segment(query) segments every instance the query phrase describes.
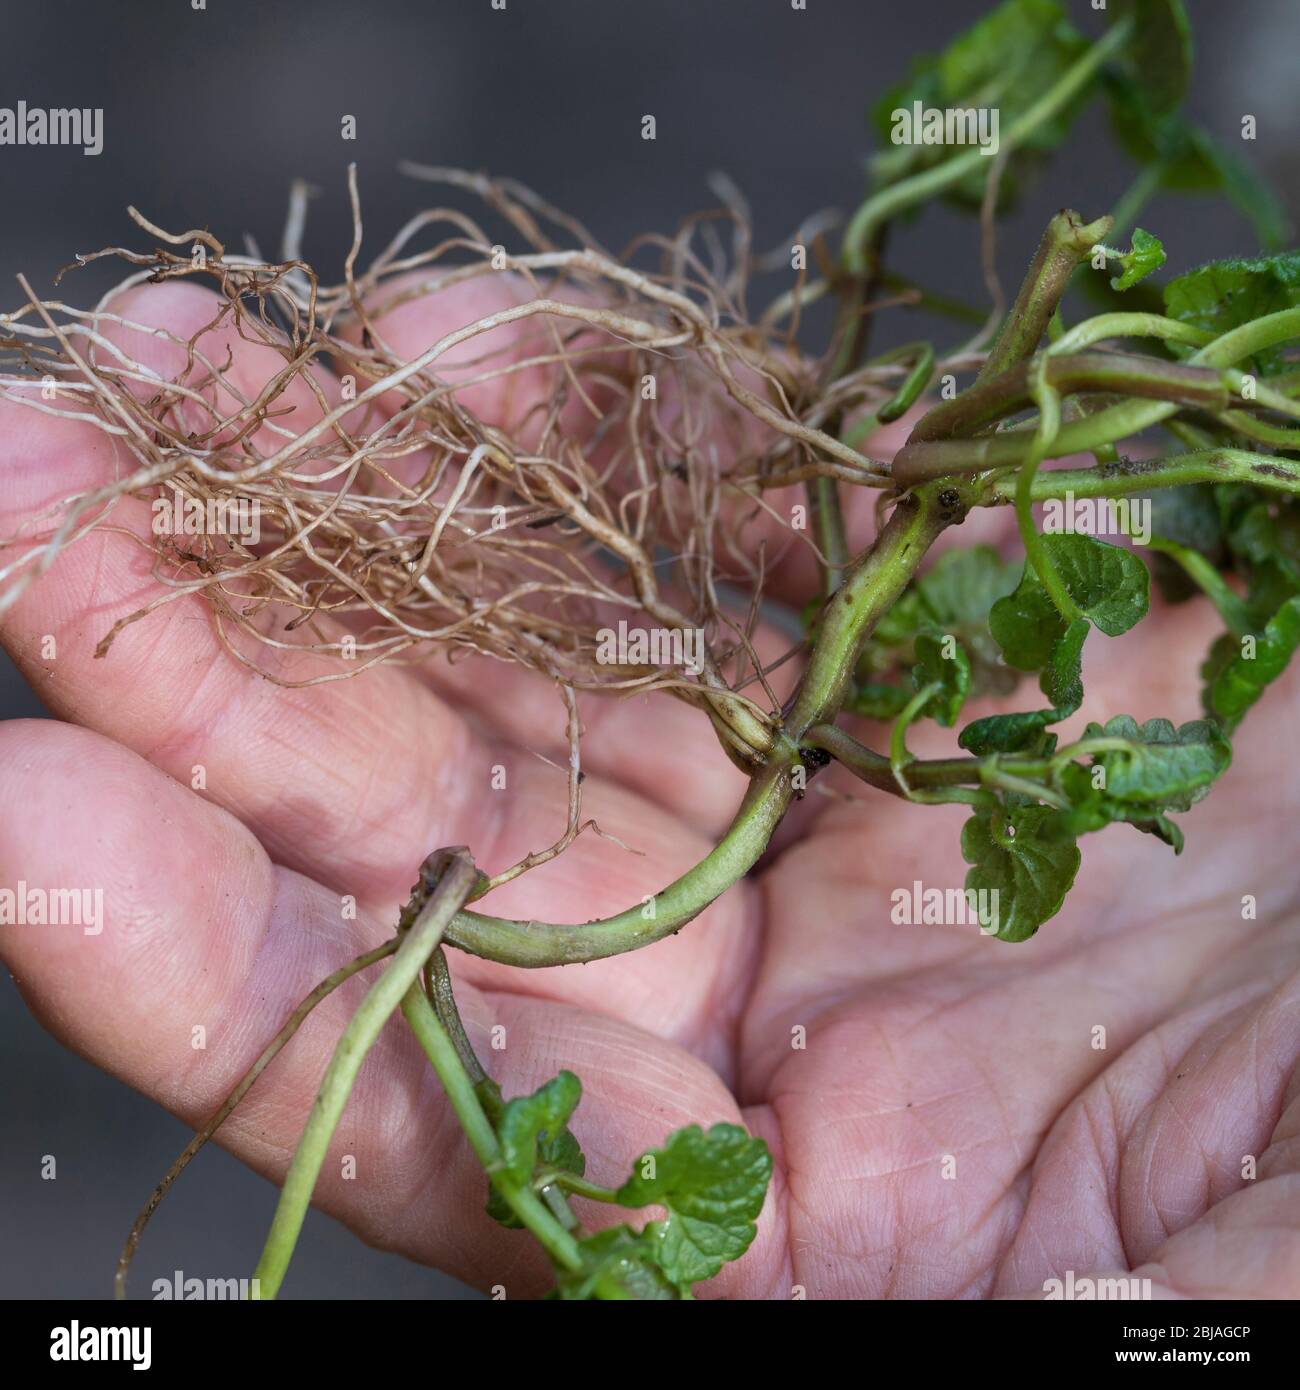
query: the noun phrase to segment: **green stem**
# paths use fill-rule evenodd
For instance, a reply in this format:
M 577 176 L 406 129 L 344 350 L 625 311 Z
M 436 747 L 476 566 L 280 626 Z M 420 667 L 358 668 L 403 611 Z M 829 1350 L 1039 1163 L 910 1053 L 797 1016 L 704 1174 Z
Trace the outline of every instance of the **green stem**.
M 799 764 L 798 747 L 809 727 L 832 721 L 843 705 L 862 642 L 903 591 L 935 537 L 966 512 L 966 494 L 956 488 L 923 488 L 898 502 L 872 548 L 850 568 L 835 595 L 824 607 L 815 645 L 796 698 L 765 767 L 755 776 L 728 831 L 707 857 L 648 901 L 603 920 L 574 925 L 503 919 L 469 911 L 458 912 L 447 932 L 447 942 L 478 956 L 504 963 L 532 968 L 602 959 L 644 946 L 680 929 L 755 865 L 794 796 L 792 769 Z
M 935 350 L 930 342 L 920 342 L 906 345 L 904 352 L 907 358 L 914 358 L 914 363 L 893 397 L 878 409 L 877 418 L 880 423 L 891 423 L 905 414 L 929 386 L 935 364 Z
M 1207 330 L 1157 314 L 1141 312 L 1114 312 L 1097 315 L 1085 320 L 1066 332 L 1049 347 L 1048 354 L 1054 356 L 1083 350 L 1099 342 L 1118 338 L 1149 337 L 1201 347 L 1213 341 L 1213 334 Z
M 1056 392 L 1046 383 L 1045 357 L 1041 362 L 1034 394 L 1040 411 L 1039 426 L 1032 449 L 1018 476 L 1015 497 L 1017 520 L 1026 556 L 1067 625 L 1085 617 L 1069 594 L 1052 561 L 1044 538 L 1038 530 L 1032 511 L 1032 491 L 1035 474 L 1060 427 L 1060 400 Z
M 1111 219 L 1105 216 L 1085 226 L 1076 212 L 1064 210 L 1055 215 L 1048 224 L 1013 305 L 994 344 L 976 378 L 975 386 L 996 377 L 1035 352 L 1076 267 L 1085 259 L 1095 244 L 1110 231 Z
M 870 551 L 850 571 L 833 601 L 826 605 L 821 616 L 818 637 L 796 699 L 783 726 L 788 737 L 797 744 L 811 726 L 833 719 L 844 703 L 862 642 L 903 592 L 932 541 L 965 510 L 964 495 L 954 503 L 944 499 L 947 491 L 928 487 L 898 502 Z
M 1068 798 L 1036 781 L 1020 777 L 991 761 L 985 768 L 984 782 L 988 785 L 994 785 L 1006 791 L 1023 795 L 1042 801 L 1060 810 L 1068 810 L 1071 804 Z
M 1027 429 L 1017 428 L 970 440 L 933 439 L 908 444 L 894 459 L 891 471 L 899 486 L 912 486 L 931 479 L 1018 465 L 1026 455 L 1031 441 Z M 1047 454 L 1048 458 L 1089 451 L 1134 435 L 1171 416 L 1181 407 L 1175 402 L 1131 400 L 1063 425 Z M 1190 365 L 1223 369 L 1270 346 L 1300 338 L 1300 308 L 1291 308 L 1268 315 L 1225 333 L 1192 355 Z
M 851 773 L 879 790 L 902 797 L 907 796 L 907 789 L 899 784 L 892 771 L 890 759 L 864 745 L 835 724 L 818 724 L 807 731 L 803 741 L 806 747 L 819 749 L 828 753 Z M 981 760 L 973 758 L 959 758 L 913 761 L 908 764 L 907 787 L 930 789 L 979 783 Z
M 912 362 L 911 366 L 894 395 L 875 411 L 858 420 L 840 435 L 842 442 L 854 449 L 882 423 L 890 423 L 903 415 L 927 389 L 933 374 L 935 355 L 932 344 L 926 341 L 917 341 L 904 344 L 872 359 L 867 366 L 877 366 L 899 361 Z
M 482 1087 L 490 1078 L 479 1061 L 467 1036 L 455 1001 L 450 974 L 443 949 L 440 945 L 431 956 L 426 971 L 427 995 L 440 1021 L 456 1048 L 465 1069 L 476 1087 Z
M 834 478 L 819 476 L 808 481 L 806 488 L 815 537 L 824 560 L 822 569 L 824 596 L 828 598 L 836 591 L 849 560 L 849 555 L 838 484 Z
M 929 683 L 916 693 L 899 714 L 892 727 L 890 739 L 890 767 L 896 782 L 910 798 L 911 789 L 902 772 L 912 760 L 906 746 L 906 732 L 934 695 L 942 690 L 942 684 L 936 681 Z
M 682 928 L 756 864 L 793 797 L 791 773 L 797 758 L 784 747 L 774 750 L 765 767 L 755 776 L 729 829 L 711 853 L 655 896 L 608 918 L 581 924 L 560 924 L 506 919 L 469 911 L 458 913 L 447 931 L 448 942 L 472 954 L 511 965 L 536 968 L 601 959 L 645 946 Z
M 599 1186 L 571 1172 L 556 1169 L 541 1173 L 534 1180 L 532 1185 L 534 1190 L 539 1192 L 553 1186 L 562 1188 L 576 1196 L 608 1204 L 616 1204 L 619 1196 L 615 1190 Z
M 1148 543 L 1150 549 L 1170 555 L 1211 600 L 1232 635 L 1239 639 L 1251 631 L 1251 624 L 1245 603 L 1228 585 L 1216 567 L 1200 552 L 1161 537 L 1151 537 Z
M 988 160 L 977 148 L 884 188 L 869 198 L 855 213 L 845 233 L 843 254 L 850 270 L 860 275 L 865 268 L 865 251 L 879 227 L 907 209 L 951 187 Z M 1050 89 L 1001 135 L 1000 145 L 1015 147 L 1041 124 L 1054 118 L 1089 82 L 1099 67 L 1128 41 L 1133 21 L 1126 17 L 1114 25 L 1075 62 Z
M 1300 449 L 1300 428 L 1273 425 L 1265 421 L 1258 420 L 1242 411 L 1232 410 L 1218 413 L 1217 418 L 1235 433 L 1251 440 L 1272 446 L 1292 450 Z
M 397 951 L 399 941 L 393 939 L 360 955 L 322 980 L 297 1006 L 276 1035 L 210 1118 L 195 1134 L 156 1188 L 139 1214 L 129 1234 L 120 1257 L 114 1281 L 114 1297 L 120 1300 L 125 1298 L 128 1272 L 145 1227 L 174 1182 L 235 1109 L 265 1069 L 297 1032 L 302 1023 L 318 1004 L 354 975 Z
M 528 1184 L 518 1183 L 501 1170 L 501 1151 L 497 1136 L 481 1105 L 475 1087 L 454 1044 L 418 984 L 413 984 L 401 1000 L 403 1014 L 434 1068 L 457 1117 L 495 1189 L 544 1248 L 557 1266 L 575 1271 L 581 1268 L 582 1258 L 576 1241 Z
M 327 1149 L 366 1054 L 439 943 L 455 913 L 478 882 L 478 874 L 466 856 L 455 856 L 402 941 L 389 967 L 371 987 L 338 1041 L 284 1182 L 272 1225 L 254 1275 L 258 1298 L 275 1298 L 284 1279 Z
M 1064 498 L 1069 494 L 1079 498 L 1119 497 L 1158 488 L 1203 483 L 1249 483 L 1269 490 L 1300 494 L 1300 461 L 1235 449 L 1211 448 L 1150 460 L 1138 460 L 1102 468 L 1060 469 L 1035 475 L 1030 488 L 1033 502 Z M 983 505 L 998 505 L 1014 498 L 1018 479 L 1004 475 L 989 481 Z
M 909 439 L 908 454 L 918 442 L 943 440 L 968 435 L 1018 411 L 1033 400 L 1032 383 L 1039 375 L 1061 396 L 1090 393 L 1122 394 L 1215 410 L 1227 410 L 1235 399 L 1239 375 L 1228 369 L 1202 367 L 1167 361 L 1146 354 L 1090 351 L 1059 355 L 1051 351 L 1030 362 L 1019 362 L 997 376 L 974 384 L 954 399 L 937 404 L 916 425 Z

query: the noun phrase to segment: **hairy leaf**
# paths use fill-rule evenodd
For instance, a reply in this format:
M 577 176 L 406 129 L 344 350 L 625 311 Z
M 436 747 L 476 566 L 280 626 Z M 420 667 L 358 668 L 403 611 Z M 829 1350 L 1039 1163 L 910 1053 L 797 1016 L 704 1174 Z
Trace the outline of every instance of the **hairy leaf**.
M 1230 639 L 1232 654 L 1216 663 L 1213 651 L 1207 665 L 1207 684 L 1204 698 L 1207 711 L 1231 733 L 1245 713 L 1261 696 L 1265 688 L 1283 672 L 1300 642 L 1300 595 L 1286 600 L 1267 623 L 1262 633 L 1239 645 Z M 1253 644 L 1253 654 L 1248 654 L 1249 644 Z
M 579 1271 L 558 1271 L 556 1296 L 563 1300 L 609 1300 L 664 1301 L 691 1298 L 689 1290 L 683 1290 L 667 1276 L 657 1262 L 653 1237 L 645 1232 L 636 1232 L 623 1224 L 599 1232 L 578 1242 L 584 1265 Z
M 1118 292 L 1124 292 L 1162 266 L 1167 259 L 1163 244 L 1159 239 L 1139 228 L 1135 228 L 1132 235 L 1130 251 L 1119 258 L 1122 268 L 1121 275 L 1111 279 L 1111 287 Z
M 893 721 L 907 705 L 913 692 L 904 687 L 881 682 L 870 682 L 857 687 L 853 695 L 846 703 L 846 709 L 863 717 L 883 721 Z
M 949 636 L 926 632 L 918 635 L 915 646 L 916 661 L 912 673 L 914 685 L 918 691 L 931 684 L 938 684 L 941 688 L 927 703 L 921 713 L 930 715 L 943 727 L 952 727 L 967 697 L 971 682 L 970 662 L 962 648 Z M 951 655 L 944 654 L 950 647 Z
M 999 111 L 1000 134 L 1039 100 L 1086 50 L 1089 42 L 1068 23 L 1064 6 L 1057 0 L 1005 0 L 952 42 L 944 52 L 916 60 L 907 80 L 886 92 L 873 111 L 873 121 L 886 146 L 872 161 L 873 178 L 882 186 L 969 152 L 970 144 L 893 144 L 896 111 L 911 111 L 917 101 L 926 109 L 991 109 Z M 1063 110 L 1028 133 L 1010 159 L 1001 188 L 1007 200 L 1036 155 L 1055 148 L 1064 139 L 1088 94 L 1086 89 Z M 964 206 L 978 208 L 983 197 L 987 169 L 977 167 L 944 196 Z
M 766 1143 L 734 1125 L 719 1123 L 706 1132 L 695 1124 L 674 1132 L 662 1148 L 641 1157 L 631 1178 L 618 1190 L 617 1201 L 626 1207 L 659 1206 L 666 1208 L 666 1219 L 649 1223 L 645 1231 L 652 1239 L 656 1262 L 674 1285 L 687 1286 L 714 1277 L 724 1263 L 740 1258 L 752 1242 L 773 1166 Z
M 1116 715 L 1103 726 L 1089 723 L 1083 738 L 1123 739 L 1129 747 L 1097 753 L 1096 761 L 1105 771 L 1105 793 L 1112 800 L 1168 810 L 1186 810 L 1204 795 L 1213 781 L 1225 771 L 1231 760 L 1231 746 L 1219 728 L 1204 720 L 1191 721 L 1176 729 L 1167 719 L 1154 719 L 1140 725 L 1130 715 Z
M 1145 615 L 1149 601 L 1149 574 L 1144 563 L 1132 552 L 1085 535 L 1055 534 L 1044 537 L 1047 552 L 1069 594 L 1084 614 L 1106 635 L 1116 636 L 1130 629 Z M 1065 635 L 1066 624 L 1031 565 L 1027 562 L 1016 592 L 992 605 L 989 626 L 1009 665 L 1027 671 L 1038 670 L 1048 661 L 1057 642 Z
M 1211 262 L 1171 281 L 1163 291 L 1167 315 L 1219 335 L 1259 317 L 1300 305 L 1300 252 L 1289 252 L 1267 257 L 1248 259 L 1228 259 Z M 1266 374 L 1282 370 L 1287 363 L 1282 346 L 1273 347 L 1256 355 L 1262 372 Z
M 497 1126 L 502 1153 L 502 1168 L 516 1183 L 525 1184 L 531 1181 L 539 1167 L 561 1170 L 581 1176 L 585 1171 L 585 1156 L 567 1124 L 581 1098 L 581 1084 L 577 1076 L 568 1071 L 562 1071 L 529 1096 L 513 1098 L 506 1103 Z M 487 1213 L 506 1227 L 517 1228 L 522 1224 L 495 1188 L 490 1188 Z
M 969 661 L 970 675 L 968 698 L 989 694 L 1004 694 L 1015 688 L 1018 680 L 1005 666 L 987 625 L 992 603 L 1014 590 L 1020 566 L 1003 561 L 994 548 L 984 545 L 946 551 L 889 609 L 865 646 L 857 667 L 858 687 L 847 708 L 867 717 L 888 720 L 896 717 L 910 697 L 911 681 L 891 679 L 904 676 L 916 660 L 916 642 L 921 633 L 954 636 Z
M 1190 24 L 1181 0 L 1112 0 L 1107 10 L 1113 22 L 1133 15 L 1134 29 L 1125 54 L 1130 69 L 1139 82 L 1152 115 L 1163 115 L 1177 108 L 1185 98 L 1192 66 L 1192 42 Z
M 1260 497 L 1257 490 L 1239 489 L 1229 505 L 1226 538 L 1227 546 L 1240 567 L 1244 565 L 1253 582 L 1248 601 L 1256 608 L 1261 600 L 1267 606 L 1261 617 L 1266 620 L 1280 603 L 1279 588 L 1300 589 L 1300 514 L 1292 503 Z M 1268 573 L 1271 568 L 1277 571 L 1275 575 Z
M 1014 590 L 1018 567 L 1013 563 L 1004 561 L 992 546 L 978 545 L 946 551 L 917 582 L 913 590 L 920 610 L 935 626 L 963 637 L 985 625 L 993 602 Z
M 1111 797 L 1094 783 L 1091 769 L 1073 762 L 1063 770 L 1059 784 L 1071 800 L 1071 805 L 1049 829 L 1049 835 L 1072 840 L 1084 834 L 1100 830 L 1114 823 L 1126 823 L 1138 830 L 1155 836 L 1174 849 L 1176 855 L 1182 852 L 1184 842 L 1182 832 L 1176 824 L 1168 819 L 1160 806 L 1124 802 Z
M 1073 621 L 1053 645 L 1040 677 L 1040 688 L 1053 703 L 1050 709 L 988 716 L 972 722 L 959 734 L 959 745 L 979 757 L 996 752 L 1044 753 L 1043 729 L 1075 712 L 1082 701 L 1081 652 L 1091 626 L 1085 619 Z
M 998 928 L 996 936 L 1005 941 L 1022 941 L 1031 937 L 1042 923 L 1057 913 L 1075 878 L 1081 858 L 1076 843 L 1059 834 L 1059 814 L 1051 808 L 1037 805 L 1016 805 L 978 812 L 964 825 L 961 840 L 962 855 L 971 866 L 964 881 L 967 890 L 998 892 Z

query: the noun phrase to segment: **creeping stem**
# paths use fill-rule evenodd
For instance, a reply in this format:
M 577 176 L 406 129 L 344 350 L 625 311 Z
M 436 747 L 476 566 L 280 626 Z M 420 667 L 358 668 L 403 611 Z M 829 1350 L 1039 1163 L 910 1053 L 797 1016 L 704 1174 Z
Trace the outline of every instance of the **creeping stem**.
M 1062 210 L 1051 219 L 1025 277 L 1016 300 L 976 378 L 976 385 L 995 377 L 1012 365 L 1030 356 L 1036 349 L 1075 269 L 1110 231 L 1113 222 L 1107 216 L 1085 225 L 1075 211 Z
M 114 1282 L 114 1297 L 120 1300 L 126 1298 L 126 1278 L 145 1227 L 176 1179 L 230 1115 L 265 1069 L 291 1039 L 307 1016 L 325 998 L 354 975 L 397 951 L 398 941 L 394 939 L 364 953 L 329 975 L 302 1000 L 276 1035 L 210 1118 L 196 1133 L 162 1179 L 137 1217 L 120 1256 Z
M 878 228 L 903 211 L 954 186 L 988 160 L 978 148 L 887 186 L 867 200 L 856 212 L 844 235 L 844 256 L 850 270 L 859 275 L 865 270 L 867 249 Z M 1128 17 L 1119 20 L 1068 69 L 1061 78 L 1001 135 L 1002 147 L 1015 147 L 1042 123 L 1051 120 L 1085 87 L 1099 67 L 1129 40 L 1132 22 Z
M 1060 426 L 1060 398 L 1047 383 L 1041 365 L 1035 379 L 1034 396 L 1039 408 L 1039 425 L 1030 454 L 1018 472 L 1015 499 L 1018 526 L 1027 558 L 1067 625 L 1084 616 L 1056 571 L 1043 536 L 1038 532 L 1032 512 L 1032 486 L 1034 477 Z
M 447 942 L 473 954 L 516 966 L 539 967 L 588 961 L 615 955 L 656 941 L 685 925 L 753 866 L 764 850 L 792 797 L 793 750 L 782 744 L 770 754 L 766 766 L 755 776 L 727 833 L 704 859 L 655 895 L 607 919 L 572 925 L 504 919 L 469 911 L 458 912 L 447 931 Z
M 972 439 L 917 439 L 907 444 L 894 459 L 892 473 L 899 486 L 915 485 L 928 479 L 983 471 L 990 468 L 1018 466 L 1028 454 L 1034 431 L 1017 428 Z M 1133 399 L 1061 425 L 1046 457 L 1058 457 L 1092 450 L 1137 434 L 1179 411 L 1179 401 Z M 1194 353 L 1187 361 L 1194 366 L 1224 369 L 1278 343 L 1300 338 L 1300 308 L 1290 308 L 1256 319 L 1217 338 Z M 1054 371 L 1049 356 L 1047 371 L 1049 382 Z
M 764 767 L 754 778 L 728 831 L 710 854 L 655 896 L 605 920 L 570 925 L 504 919 L 467 911 L 458 912 L 447 930 L 447 942 L 473 954 L 515 966 L 536 967 L 596 960 L 646 945 L 680 929 L 748 871 L 762 854 L 794 795 L 793 769 L 800 764 L 798 747 L 810 727 L 833 720 L 843 704 L 859 648 L 884 613 L 901 594 L 933 539 L 956 518 L 963 501 L 954 489 L 925 488 L 898 503 L 873 547 L 848 570 L 837 592 L 824 606 L 814 649 L 796 697 Z
M 1246 483 L 1276 491 L 1300 494 L 1300 461 L 1232 448 L 1208 448 L 1151 460 L 1140 460 L 1114 465 L 1036 473 L 1029 487 L 1033 503 L 1072 496 L 1077 498 L 1118 497 L 1159 488 L 1199 483 Z M 1014 499 L 1017 487 L 1017 476 L 1003 474 L 989 481 L 983 500 L 991 506 Z
M 528 1183 L 518 1183 L 502 1170 L 500 1147 L 495 1130 L 480 1101 L 479 1093 L 456 1046 L 417 982 L 411 985 L 401 1002 L 403 1014 L 438 1075 L 461 1126 L 496 1190 L 549 1254 L 555 1264 L 574 1271 L 580 1268 L 583 1260 L 577 1244 Z
M 410 987 L 418 982 L 423 967 L 442 938 L 452 918 L 478 882 L 478 874 L 469 858 L 462 853 L 452 856 L 438 884 L 405 935 L 391 963 L 367 993 L 338 1041 L 286 1176 L 268 1237 L 255 1272 L 255 1297 L 274 1298 L 283 1282 L 327 1149 L 365 1056 Z

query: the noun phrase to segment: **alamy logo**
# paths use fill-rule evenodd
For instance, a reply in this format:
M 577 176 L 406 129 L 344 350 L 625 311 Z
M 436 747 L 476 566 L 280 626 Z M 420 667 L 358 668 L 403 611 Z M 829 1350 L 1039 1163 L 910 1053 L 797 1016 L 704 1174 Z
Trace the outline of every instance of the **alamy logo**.
M 84 1327 L 74 1319 L 68 1326 L 55 1326 L 51 1332 L 50 1360 L 55 1361 L 131 1361 L 133 1370 L 148 1370 L 151 1365 L 151 1327 Z
M 152 1283 L 154 1301 L 227 1301 L 260 1299 L 260 1280 L 256 1278 L 212 1278 L 186 1277 L 181 1270 L 176 1270 L 172 1278 L 159 1278 Z
M 1050 1278 L 1043 1283 L 1043 1290 L 1047 1301 L 1131 1301 L 1150 1300 L 1152 1296 L 1151 1280 L 1132 1276 L 1102 1277 L 1076 1277 L 1074 1270 L 1066 1270 L 1064 1279 Z
M 1046 534 L 1067 534 L 1127 536 L 1140 546 L 1148 544 L 1151 537 L 1151 498 L 1078 498 L 1068 489 L 1063 498 L 1048 499 L 1043 505 L 1043 529 Z
M 702 629 L 676 629 L 654 628 L 629 631 L 626 620 L 620 620 L 617 629 L 603 628 L 597 630 L 597 663 L 642 666 L 678 667 L 698 676 L 704 669 L 704 634 Z
M 0 925 L 68 925 L 81 927 L 86 936 L 100 935 L 103 929 L 103 888 L 76 888 L 44 889 L 30 886 L 20 879 L 15 889 L 0 886 Z
M 999 148 L 1000 112 L 998 108 L 928 108 L 918 99 L 908 108 L 897 108 L 891 112 L 891 141 L 897 145 L 978 145 L 981 156 L 993 156 Z
M 63 108 L 51 109 L 28 106 L 25 101 L 18 101 L 16 108 L 0 107 L 0 145 L 33 146 L 58 145 L 82 145 L 84 155 L 98 156 L 103 150 L 103 108 Z
M 232 536 L 249 546 L 256 545 L 260 539 L 260 503 L 258 499 L 238 496 L 215 496 L 204 499 L 188 496 L 169 483 L 170 496 L 163 494 L 152 502 L 152 528 L 155 535 L 217 535 Z
M 899 888 L 892 891 L 891 922 L 896 925 L 977 925 L 984 934 L 996 934 L 999 927 L 999 889 L 954 889 L 927 888 L 917 879 L 910 888 Z

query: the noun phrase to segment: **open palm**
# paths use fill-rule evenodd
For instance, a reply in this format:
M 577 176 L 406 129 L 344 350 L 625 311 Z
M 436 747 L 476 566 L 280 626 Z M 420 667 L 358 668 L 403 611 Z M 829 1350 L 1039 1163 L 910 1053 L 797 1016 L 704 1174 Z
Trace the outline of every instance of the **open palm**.
M 778 853 L 679 935 L 617 960 L 529 973 L 454 954 L 459 1003 L 473 1042 L 507 1095 L 523 1093 L 565 1066 L 586 1088 L 574 1125 L 596 1182 L 620 1183 L 635 1156 L 684 1123 L 740 1119 L 772 1145 L 777 1172 L 753 1249 L 707 1290 L 733 1297 L 939 1297 L 1038 1294 L 1052 1277 L 1138 1273 L 1160 1293 L 1300 1296 L 1300 918 L 1291 885 L 1299 791 L 1283 769 L 1298 685 L 1283 679 L 1245 723 L 1225 782 L 1187 818 L 1184 858 L 1120 825 L 1086 842 L 1077 890 L 1032 942 L 1012 947 L 962 926 L 896 926 L 889 918 L 895 888 L 961 885 L 960 809 L 909 806 L 824 773 L 823 782 L 860 799 L 809 796 Z M 486 659 L 374 670 L 356 679 L 290 690 L 266 682 L 229 657 L 199 599 L 176 603 L 123 631 L 104 661 L 92 656 L 107 627 L 153 595 L 145 502 L 132 502 L 71 550 L 4 615 L 3 641 L 61 722 L 0 727 L 0 882 L 104 888 L 106 928 L 2 926 L 0 949 L 33 1008 L 57 1037 L 195 1124 L 209 1115 L 296 1003 L 325 974 L 386 935 L 426 853 L 461 842 L 491 871 L 550 841 L 563 828 L 564 777 L 533 752 L 563 755 L 563 711 L 545 682 Z M 414 1041 L 394 1022 L 366 1063 L 322 1173 L 317 1199 L 365 1238 L 517 1298 L 547 1286 L 545 1261 L 526 1234 L 497 1229 L 482 1212 L 486 1183 Z M 638 852 L 586 835 L 555 862 L 498 891 L 487 907 L 504 915 L 580 922 L 635 904 L 704 856 L 744 789 L 699 713 L 661 698 L 584 703 L 585 812 Z M 1195 718 L 1194 670 L 1216 621 L 1196 604 L 1164 611 L 1123 639 L 1090 644 L 1087 717 Z M 0 520 L 4 530 L 119 471 L 110 440 L 95 430 L 7 403 L 0 410 Z M 261 1172 L 282 1177 L 334 1040 L 365 984 L 355 979 L 319 1008 L 222 1131 L 221 1141 Z M 129 315 L 189 334 L 212 319 L 212 301 L 188 287 L 134 291 Z M 231 336 L 234 370 L 254 392 L 272 355 Z M 417 303 L 389 328 L 390 342 L 415 346 L 436 336 Z M 301 656 L 283 658 L 295 681 L 326 669 Z M 175 344 L 158 342 L 158 368 L 178 372 Z M 517 408 L 474 389 L 480 414 Z M 307 420 L 319 408 L 305 392 L 288 400 Z

